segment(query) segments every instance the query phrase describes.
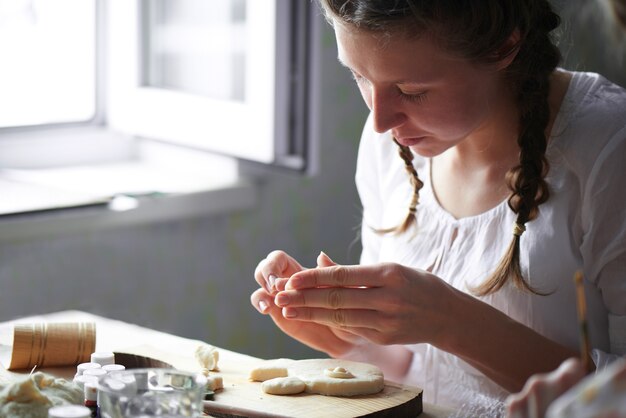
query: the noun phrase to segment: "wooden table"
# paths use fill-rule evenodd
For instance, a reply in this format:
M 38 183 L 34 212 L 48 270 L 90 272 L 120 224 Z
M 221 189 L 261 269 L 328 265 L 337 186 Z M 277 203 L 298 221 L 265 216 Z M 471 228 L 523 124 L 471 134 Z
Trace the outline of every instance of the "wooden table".
M 65 311 L 41 316 L 24 318 L 14 321 L 10 321 L 1 325 L 17 322 L 96 322 L 96 351 L 126 352 L 154 358 L 168 363 L 181 370 L 199 371 L 199 367 L 193 355 L 195 350 L 201 342 L 197 340 L 189 339 L 123 322 L 102 317 L 79 311 Z M 221 348 L 218 348 L 220 356 L 220 371 L 223 375 L 225 388 L 222 396 L 227 400 L 228 396 L 234 396 L 239 393 L 229 387 L 239 390 L 258 390 L 258 396 L 272 397 L 261 393 L 259 388 L 255 388 L 253 383 L 247 381 L 248 371 L 262 360 L 257 358 Z M 451 416 L 455 411 L 424 403 L 422 412 L 419 416 L 425 418 L 438 418 Z M 75 372 L 75 366 L 64 368 L 49 368 L 42 370 L 60 377 L 71 378 Z M 343 398 L 322 397 L 338 404 Z M 281 402 L 280 397 L 267 399 L 265 402 Z M 391 384 L 391 389 L 401 390 L 404 386 Z M 271 416 L 274 414 L 262 413 L 258 416 Z M 317 397 L 321 395 L 308 395 Z M 396 396 L 393 394 L 385 396 Z

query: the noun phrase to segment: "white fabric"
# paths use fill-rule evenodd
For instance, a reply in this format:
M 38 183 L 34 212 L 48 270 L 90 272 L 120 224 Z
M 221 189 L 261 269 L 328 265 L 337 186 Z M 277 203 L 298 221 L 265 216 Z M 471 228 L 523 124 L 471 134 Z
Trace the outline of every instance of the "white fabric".
M 536 296 L 508 286 L 483 300 L 549 338 L 573 349 L 578 350 L 579 337 L 573 276 L 576 270 L 583 269 L 592 347 L 599 353 L 625 354 L 626 322 L 626 91 L 596 74 L 573 72 L 573 77 L 554 125 L 546 154 L 551 166 L 547 179 L 550 186 L 550 199 L 540 206 L 540 216 L 529 224 L 521 239 L 521 265 L 523 274 L 536 289 L 553 292 L 548 296 Z M 402 235 L 378 235 L 370 229 L 397 226 L 407 213 L 411 196 L 411 188 L 401 160 L 389 134 L 376 134 L 368 119 L 361 142 L 356 175 L 357 185 L 364 209 L 362 236 L 362 264 L 390 261 L 417 268 L 428 269 L 452 285 L 467 292 L 467 284 L 478 285 L 493 271 L 510 242 L 515 216 L 505 202 L 477 216 L 456 219 L 438 204 L 431 189 L 430 160 L 416 155 L 414 164 L 420 177 L 424 182 L 417 211 L 417 228 Z M 415 354 L 407 382 L 425 388 L 424 401 L 459 407 L 475 392 L 494 398 L 503 398 L 507 393 L 475 369 L 456 357 L 426 344 L 408 346 Z

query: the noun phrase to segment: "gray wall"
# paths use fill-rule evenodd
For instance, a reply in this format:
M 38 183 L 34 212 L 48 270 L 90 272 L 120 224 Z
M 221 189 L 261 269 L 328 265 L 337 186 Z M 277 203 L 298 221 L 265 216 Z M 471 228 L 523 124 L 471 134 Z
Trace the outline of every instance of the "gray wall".
M 612 0 L 550 0 L 555 9 L 562 16 L 562 24 L 559 30 L 559 44 L 563 57 L 563 67 L 574 70 L 598 72 L 610 80 L 622 86 L 626 86 L 626 27 L 622 28 L 617 25 L 611 5 Z

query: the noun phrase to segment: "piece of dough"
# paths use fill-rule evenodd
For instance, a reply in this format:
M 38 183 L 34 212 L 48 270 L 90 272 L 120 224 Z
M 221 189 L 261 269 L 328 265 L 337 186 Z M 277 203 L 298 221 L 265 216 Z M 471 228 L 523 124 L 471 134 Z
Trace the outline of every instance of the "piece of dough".
M 223 378 L 220 376 L 207 376 L 207 384 L 206 386 L 208 390 L 212 391 L 216 391 L 222 389 L 223 389 Z
M 306 383 L 306 392 L 332 396 L 352 396 L 374 394 L 383 390 L 384 386 L 384 376 L 381 370 L 377 367 L 369 364 L 336 359 L 312 359 L 296 361 L 289 369 L 290 374 L 298 377 Z M 335 370 L 338 368 L 343 368 L 355 377 L 349 378 L 338 378 L 326 376 L 323 371 L 329 368 Z
M 76 385 L 63 379 L 59 379 L 40 372 L 36 372 L 28 376 L 21 376 L 0 386 L 0 417 L 43 418 L 48 417 L 48 410 L 51 406 L 62 405 L 81 404 L 85 401 L 83 391 Z
M 218 350 L 214 347 L 210 345 L 206 344 L 202 344 L 196 348 L 195 353 L 195 357 L 196 359 L 202 367 L 203 374 L 208 375 L 208 371 L 214 371 L 218 370 L 218 366 L 219 354 Z
M 320 359 L 298 360 L 279 359 L 268 361 L 256 367 L 251 373 L 251 380 L 262 381 L 282 376 L 296 377 L 306 383 L 305 392 L 331 396 L 353 396 L 374 394 L 384 390 L 384 376 L 381 370 L 377 367 L 369 364 L 344 360 L 332 359 Z M 341 377 L 332 377 L 333 374 Z M 329 368 L 332 372 L 327 371 Z
M 330 368 L 324 369 L 324 375 L 328 377 L 335 378 L 345 379 L 354 378 L 354 375 L 343 367 L 337 367 L 333 368 Z
M 251 370 L 249 376 L 250 380 L 262 382 L 271 379 L 281 377 L 286 377 L 289 375 L 288 370 L 288 366 L 294 362 L 293 360 L 285 359 L 275 359 L 266 361 Z
M 298 378 L 299 377 L 292 376 L 288 377 L 279 377 L 271 379 L 264 381 L 261 385 L 262 390 L 266 393 L 270 394 L 279 395 L 288 395 L 301 393 L 305 390 L 306 386 L 305 382 Z

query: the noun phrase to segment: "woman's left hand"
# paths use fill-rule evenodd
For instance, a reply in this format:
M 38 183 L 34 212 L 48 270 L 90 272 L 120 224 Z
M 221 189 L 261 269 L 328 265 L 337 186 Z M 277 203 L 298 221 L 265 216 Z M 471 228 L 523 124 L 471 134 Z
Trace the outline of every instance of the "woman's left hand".
M 401 344 L 426 342 L 436 345 L 455 315 L 453 296 L 459 292 L 437 277 L 425 271 L 408 268 L 398 264 L 389 263 L 367 266 L 346 266 L 334 265 L 329 259 L 322 265 L 331 265 L 297 272 L 278 286 L 282 290 L 275 295 L 275 304 L 282 308 L 283 317 L 293 320 L 314 322 L 345 330 L 378 344 Z
M 585 377 L 585 370 L 581 361 L 576 358 L 570 358 L 561 364 L 561 366 L 553 372 L 533 375 L 527 382 L 521 392 L 509 396 L 506 401 L 507 411 L 507 417 L 513 418 L 518 417 L 522 418 L 543 417 L 551 403 L 557 398 Z

